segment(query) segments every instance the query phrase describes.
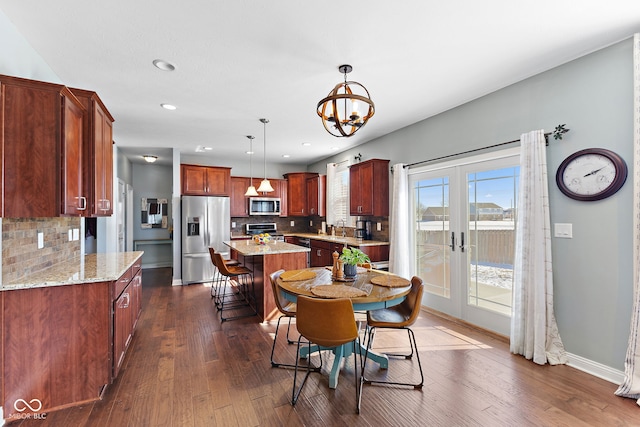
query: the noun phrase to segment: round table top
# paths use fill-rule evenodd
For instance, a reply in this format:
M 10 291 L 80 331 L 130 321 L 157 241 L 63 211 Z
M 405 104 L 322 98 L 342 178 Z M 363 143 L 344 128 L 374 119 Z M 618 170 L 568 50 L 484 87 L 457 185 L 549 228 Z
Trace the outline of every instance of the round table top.
M 408 294 L 411 288 L 410 282 L 407 286 L 393 288 L 376 285 L 371 283 L 371 278 L 381 275 L 390 275 L 390 273 L 377 270 L 369 270 L 362 272 L 358 272 L 354 281 L 340 282 L 331 280 L 332 271 L 326 267 L 307 268 L 306 270 L 312 271 L 317 275 L 313 279 L 298 281 L 284 281 L 279 278 L 277 281 L 278 286 L 287 294 L 295 296 L 302 295 L 316 297 L 311 290 L 314 286 L 321 285 L 340 285 L 353 286 L 366 292 L 368 296 L 351 298 L 354 307 L 369 304 L 373 304 L 401 299 Z M 395 277 L 400 276 L 391 275 Z

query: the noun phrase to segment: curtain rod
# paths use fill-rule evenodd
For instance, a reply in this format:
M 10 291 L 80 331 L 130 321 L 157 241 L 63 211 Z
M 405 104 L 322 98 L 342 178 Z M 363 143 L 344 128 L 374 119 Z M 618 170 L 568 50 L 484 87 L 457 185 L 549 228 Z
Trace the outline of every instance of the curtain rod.
M 426 160 L 404 165 L 404 168 L 408 168 L 426 163 L 449 158 L 461 155 L 475 152 L 497 147 L 514 143 L 521 141 L 518 139 L 492 145 L 457 153 Z M 549 135 L 553 135 L 555 140 L 562 140 L 562 135 L 570 130 L 570 129 L 565 128 L 566 124 L 562 124 L 557 126 L 553 132 L 546 133 L 544 134 L 547 147 L 549 142 L 548 137 Z

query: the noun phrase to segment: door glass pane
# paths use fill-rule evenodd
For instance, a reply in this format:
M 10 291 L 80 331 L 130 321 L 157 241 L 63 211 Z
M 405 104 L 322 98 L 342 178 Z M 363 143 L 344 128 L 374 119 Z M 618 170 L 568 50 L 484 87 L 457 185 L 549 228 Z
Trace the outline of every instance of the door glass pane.
M 417 181 L 414 188 L 415 194 L 415 214 L 416 222 L 415 231 L 417 275 L 423 279 L 426 291 L 446 298 L 450 298 L 450 291 L 449 228 L 449 177 L 440 177 L 439 178 Z
M 468 260 L 468 304 L 511 316 L 514 253 L 515 241 L 516 206 L 519 175 L 519 166 L 467 174 L 468 192 L 468 242 L 465 242 Z

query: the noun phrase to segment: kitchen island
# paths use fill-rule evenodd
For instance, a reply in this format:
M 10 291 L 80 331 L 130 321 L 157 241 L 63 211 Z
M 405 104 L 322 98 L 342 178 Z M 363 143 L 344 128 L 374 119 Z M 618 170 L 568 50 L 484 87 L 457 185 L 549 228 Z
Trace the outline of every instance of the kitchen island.
M 143 252 L 93 254 L 68 260 L 14 282 L 4 283 L 0 289 L 2 308 L 0 333 L 3 345 L 0 353 L 2 386 L 0 399 L 6 421 L 21 419 L 28 415 L 33 419 L 50 411 L 97 400 L 117 375 L 141 311 L 141 259 Z
M 279 314 L 275 302 L 269 278 L 270 274 L 281 269 L 288 270 L 307 268 L 309 248 L 299 246 L 283 242 L 271 242 L 263 245 L 257 244 L 252 240 L 233 240 L 223 242 L 231 248 L 231 257 L 239 261 L 253 272 L 254 283 L 256 295 L 258 315 L 265 321 L 277 318 Z

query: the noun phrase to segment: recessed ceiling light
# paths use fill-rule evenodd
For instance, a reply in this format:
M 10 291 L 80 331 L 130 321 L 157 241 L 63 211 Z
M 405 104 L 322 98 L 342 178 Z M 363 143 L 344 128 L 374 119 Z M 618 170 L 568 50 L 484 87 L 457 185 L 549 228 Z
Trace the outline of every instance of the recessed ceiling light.
M 205 152 L 206 151 L 210 151 L 214 149 L 211 147 L 204 147 Z
M 309 142 L 305 142 L 301 144 L 304 146 L 311 146 L 311 143 Z
M 334 147 L 336 146 L 332 147 L 331 148 L 332 151 L 339 150 L 339 147 Z
M 245 153 L 249 155 L 254 154 L 254 152 L 252 151 L 246 151 Z
M 160 104 L 162 108 L 169 110 L 176 110 L 177 107 L 173 105 L 164 103 Z
M 161 59 L 157 59 L 153 61 L 153 65 L 157 68 L 164 71 L 173 71 L 175 70 L 175 66 L 169 62 Z
M 288 154 L 283 154 L 282 157 L 284 158 L 288 158 L 291 156 Z
M 143 155 L 144 160 L 149 163 L 153 163 L 157 160 L 157 156 L 151 155 Z

